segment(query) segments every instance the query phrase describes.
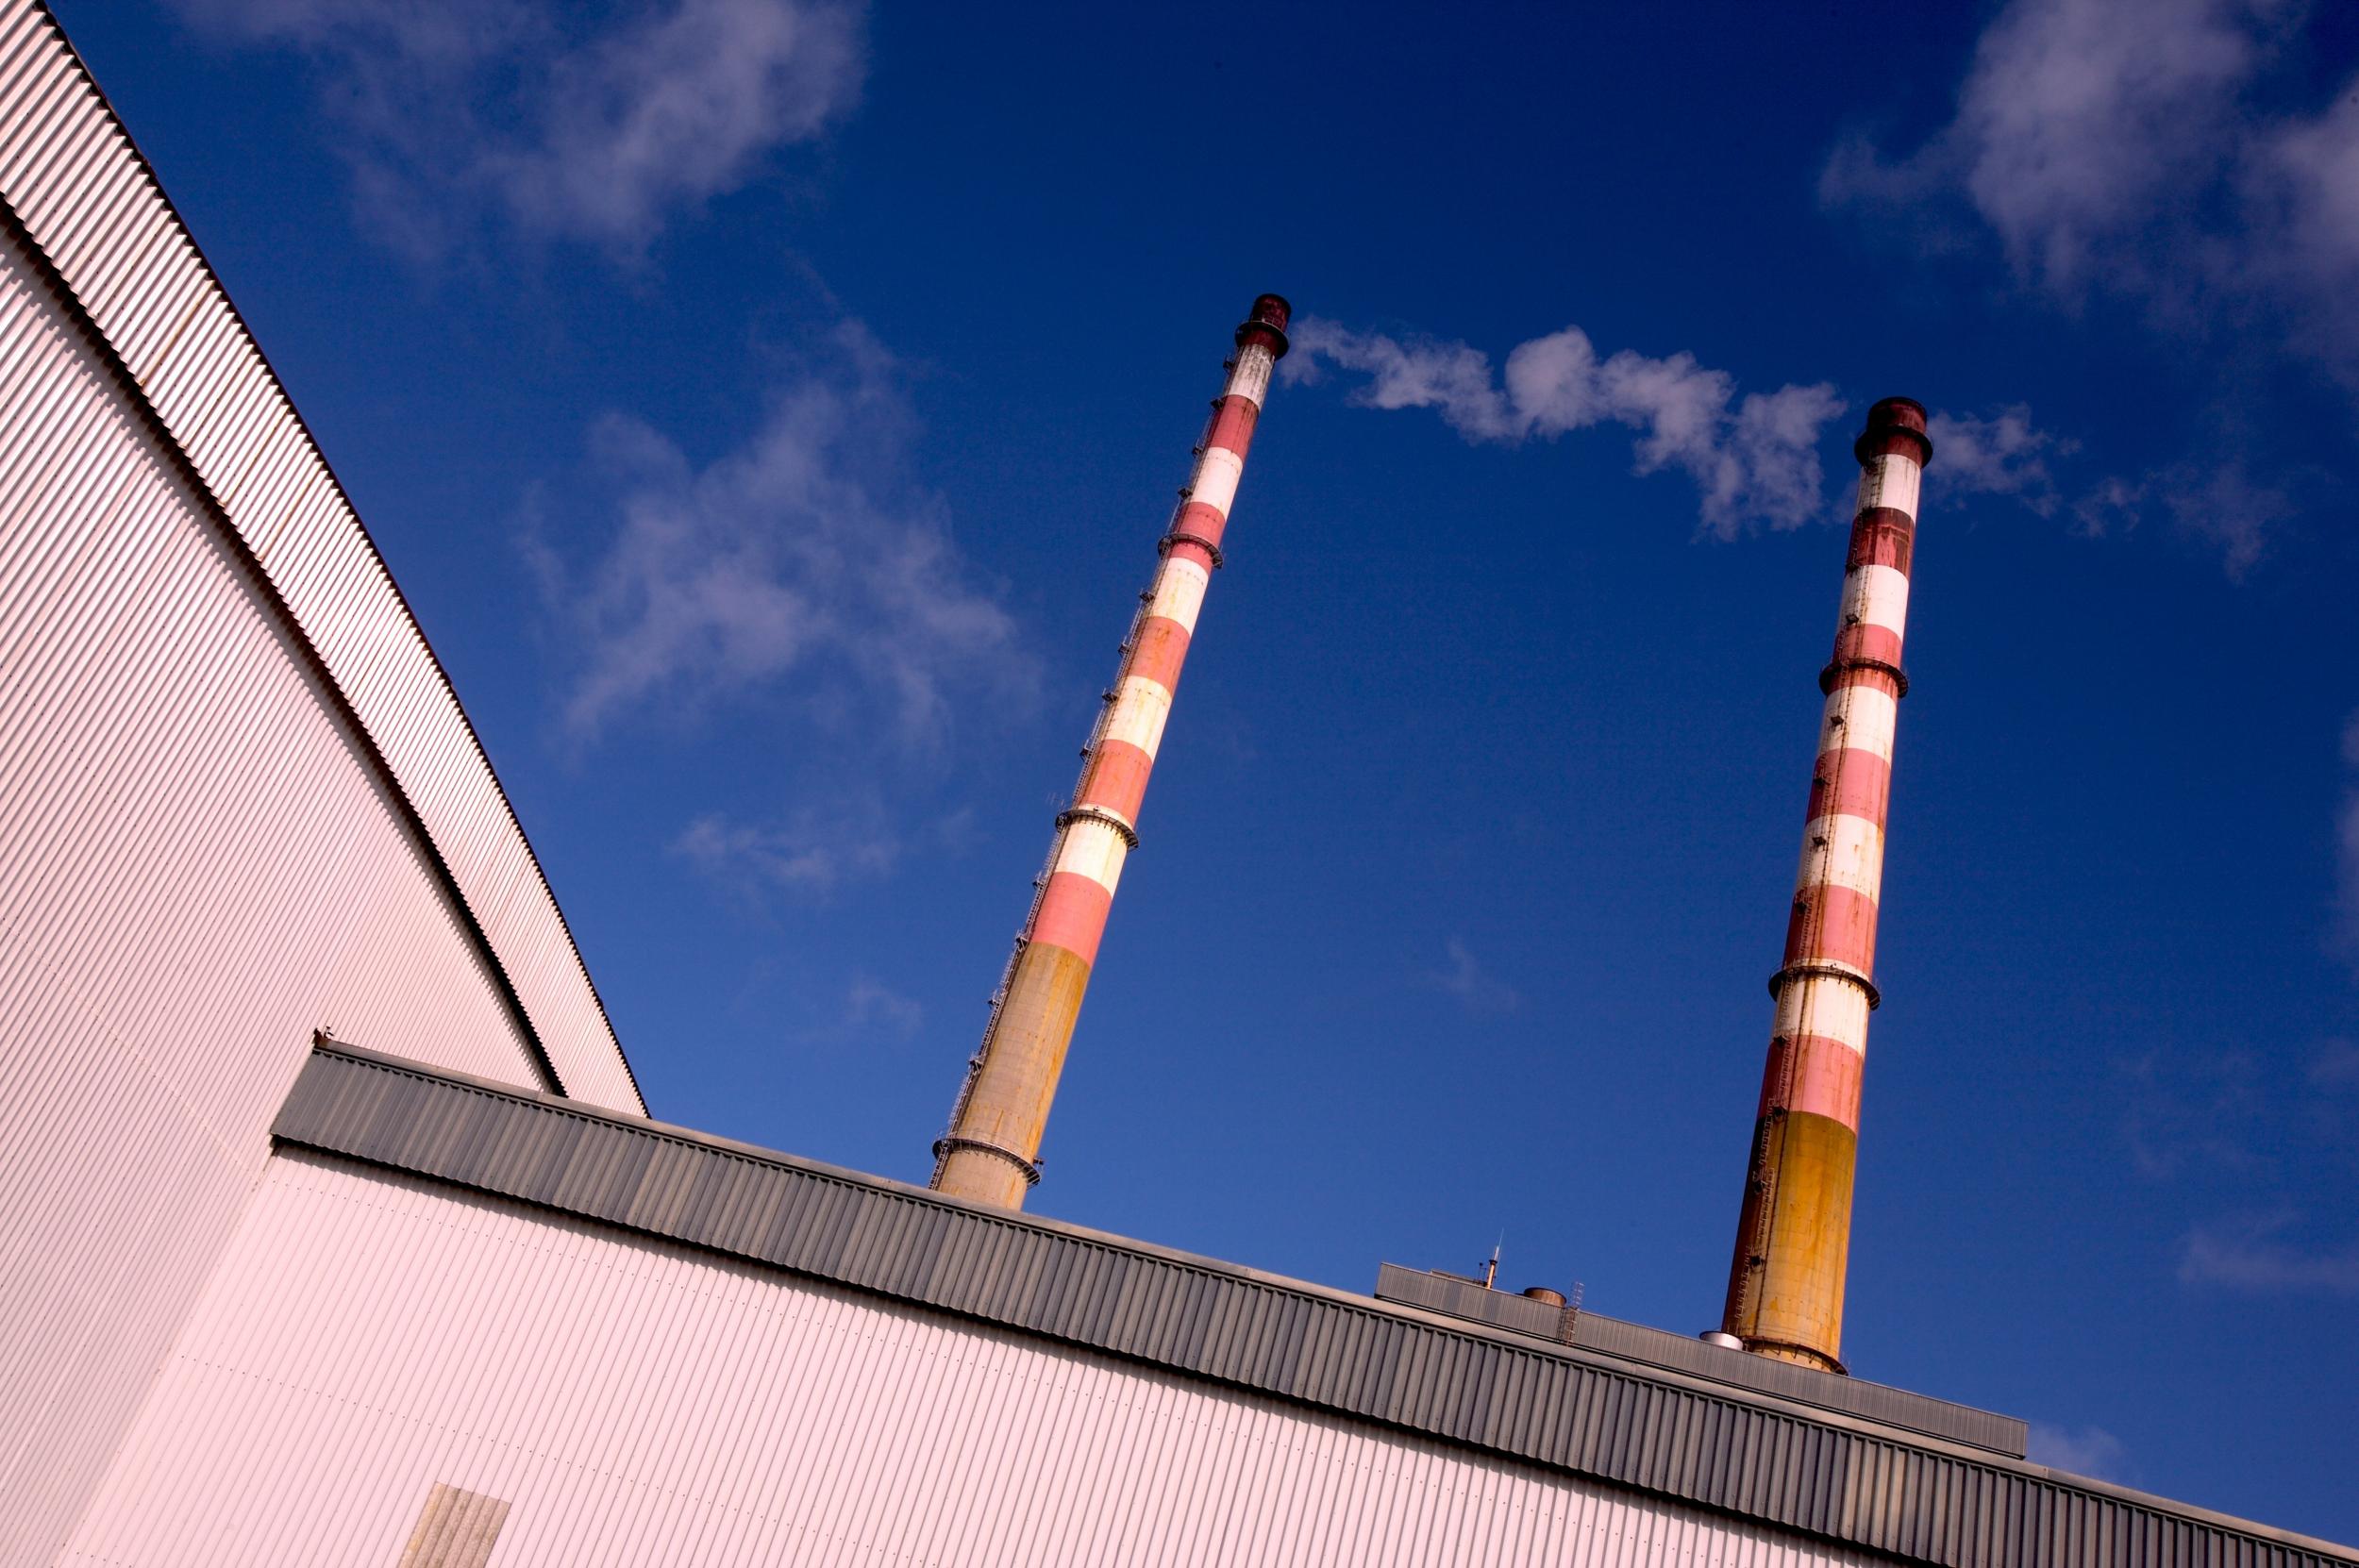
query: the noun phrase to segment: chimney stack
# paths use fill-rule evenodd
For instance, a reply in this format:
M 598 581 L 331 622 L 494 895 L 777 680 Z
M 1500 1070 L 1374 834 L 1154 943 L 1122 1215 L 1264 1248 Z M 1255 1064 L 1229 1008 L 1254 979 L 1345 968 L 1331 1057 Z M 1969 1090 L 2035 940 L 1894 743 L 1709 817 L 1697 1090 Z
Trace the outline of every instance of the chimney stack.
M 1123 864 L 1138 842 L 1134 826 L 1211 573 L 1222 564 L 1221 541 L 1274 365 L 1286 352 L 1290 307 L 1280 295 L 1263 294 L 1233 336 L 1236 349 L 1179 509 L 1159 544 L 1162 562 L 1123 646 L 1121 668 L 1091 737 L 1071 805 L 1058 816 L 1050 854 L 945 1135 L 934 1143 L 933 1190 L 1016 1209 L 1039 1176 L 1037 1152 Z
M 1901 653 L 1921 473 L 1932 454 L 1923 408 L 1911 399 L 1888 397 L 1873 405 L 1854 449 L 1863 471 L 1832 659 L 1819 677 L 1826 699 L 1783 965 L 1772 978 L 1774 1022 L 1721 1331 L 1755 1354 L 1839 1373 L 1841 1327 L 1867 1015 L 1881 1001 L 1872 974 L 1897 704 L 1907 689 Z

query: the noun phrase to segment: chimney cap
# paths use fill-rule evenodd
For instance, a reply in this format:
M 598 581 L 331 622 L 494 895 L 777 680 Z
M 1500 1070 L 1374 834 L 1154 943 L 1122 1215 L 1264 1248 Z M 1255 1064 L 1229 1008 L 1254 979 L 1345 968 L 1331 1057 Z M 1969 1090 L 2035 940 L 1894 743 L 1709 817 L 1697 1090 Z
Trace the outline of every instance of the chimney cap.
M 1263 293 L 1255 299 L 1246 319 L 1236 330 L 1235 342 L 1241 348 L 1257 336 L 1271 349 L 1274 358 L 1282 358 L 1288 350 L 1289 342 L 1286 328 L 1291 317 L 1291 305 L 1283 296 L 1274 293 Z
M 1855 458 L 1865 466 L 1878 456 L 1896 453 L 1912 457 L 1921 467 L 1931 463 L 1933 444 L 1928 433 L 1928 414 L 1922 404 L 1909 397 L 1888 396 L 1877 400 L 1868 409 L 1864 429 L 1854 443 Z

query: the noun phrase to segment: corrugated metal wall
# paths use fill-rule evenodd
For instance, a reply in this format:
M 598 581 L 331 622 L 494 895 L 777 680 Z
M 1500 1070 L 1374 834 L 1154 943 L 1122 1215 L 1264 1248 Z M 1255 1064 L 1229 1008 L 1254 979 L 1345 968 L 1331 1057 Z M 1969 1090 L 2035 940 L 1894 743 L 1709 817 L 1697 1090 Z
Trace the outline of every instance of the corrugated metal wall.
M 346 1045 L 315 1050 L 273 1128 L 282 1149 L 296 1145 L 870 1294 L 1320 1411 L 1896 1557 L 1966 1568 L 2032 1561 L 2060 1568 L 2359 1568 L 2350 1550 L 1743 1386 L 1330 1290 L 574 1104 L 462 1078 Z
M 569 1092 L 620 1109 L 642 1104 L 539 870 L 441 670 L 308 433 L 125 134 L 38 0 L 0 3 L 0 1562 L 46 1562 L 65 1539 L 231 1230 L 267 1155 L 266 1127 L 320 1025 L 388 1043 L 451 1067 L 531 1086 L 554 1071 Z
M 395 1560 L 433 1486 L 454 1486 L 510 1503 L 494 1560 L 505 1568 L 596 1562 L 1680 1564 L 1680 1568 L 1869 1561 L 1874 1558 L 1069 1349 L 312 1155 L 282 1153 L 66 1560 L 97 1564 L 382 1564 Z
M 209 491 L 349 702 L 482 931 L 568 1094 L 627 1111 L 645 1109 L 539 867 L 460 707 L 361 525 L 258 347 L 118 121 L 40 0 L 0 0 L 0 192 L 66 281 Z
M 285 629 L 13 234 L 0 242 L 0 1558 L 7 1564 L 49 1561 L 99 1478 L 227 1237 L 268 1154 L 267 1127 L 322 1025 L 390 1042 L 452 1067 L 528 1086 L 541 1081 L 518 1022 L 424 852 Z

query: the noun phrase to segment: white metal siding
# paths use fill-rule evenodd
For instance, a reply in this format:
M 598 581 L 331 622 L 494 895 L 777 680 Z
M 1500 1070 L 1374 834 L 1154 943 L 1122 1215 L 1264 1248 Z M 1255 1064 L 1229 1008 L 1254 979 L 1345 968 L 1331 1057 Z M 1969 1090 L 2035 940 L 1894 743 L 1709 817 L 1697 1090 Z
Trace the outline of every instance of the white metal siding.
M 12 242 L 0 242 L 0 1563 L 46 1562 L 65 1540 L 225 1244 L 268 1154 L 267 1128 L 322 1025 L 463 1071 L 529 1087 L 540 1083 L 520 1026 L 426 856 L 277 620 L 99 360 Z
M 0 190 L 75 291 L 266 571 L 382 753 L 490 943 L 570 1096 L 635 1113 L 645 1109 L 553 898 L 464 714 L 376 552 L 263 358 L 112 113 L 39 0 L 0 0 Z
M 65 1560 L 129 1564 L 382 1564 L 395 1560 L 431 1487 L 458 1486 L 509 1503 L 496 1568 L 590 1563 L 1553 1563 L 1744 1568 L 1880 1560 L 1761 1527 L 911 1308 L 311 1154 L 281 1153 Z

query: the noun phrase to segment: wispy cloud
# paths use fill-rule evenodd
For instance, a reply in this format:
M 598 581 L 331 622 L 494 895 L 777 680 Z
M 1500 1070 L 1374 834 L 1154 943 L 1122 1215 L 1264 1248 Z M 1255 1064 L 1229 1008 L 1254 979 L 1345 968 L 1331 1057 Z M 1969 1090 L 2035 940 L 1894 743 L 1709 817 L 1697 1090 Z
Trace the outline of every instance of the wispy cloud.
M 1822 431 L 1846 407 L 1830 384 L 1793 385 L 1738 397 L 1734 378 L 1683 352 L 1658 359 L 1624 349 L 1601 359 L 1587 335 L 1576 326 L 1525 342 L 1510 352 L 1502 373 L 1496 373 L 1487 355 L 1463 342 L 1353 330 L 1321 318 L 1299 318 L 1286 372 L 1295 380 L 1315 380 L 1330 367 L 1362 378 L 1351 394 L 1360 405 L 1381 409 L 1431 409 L 1470 442 L 1521 442 L 1609 424 L 1634 430 L 1637 473 L 1679 469 L 1698 485 L 1702 527 L 1729 539 L 1751 526 L 1793 527 L 1826 515 L 1828 492 L 1818 450 Z
M 973 810 L 965 807 L 929 817 L 905 804 L 888 806 L 883 789 L 800 807 L 780 822 L 750 823 L 715 812 L 695 817 L 671 841 L 670 851 L 716 885 L 756 899 L 774 892 L 818 902 L 846 887 L 889 878 L 908 861 L 962 853 L 973 843 Z
M 1521 343 L 1496 371 L 1488 355 L 1462 342 L 1353 330 L 1318 318 L 1303 318 L 1285 371 L 1294 380 L 1317 382 L 1331 369 L 1358 377 L 1350 400 L 1375 409 L 1430 409 L 1471 442 L 1512 445 L 1608 424 L 1634 430 L 1634 467 L 1640 475 L 1676 468 L 1697 483 L 1702 531 L 1727 541 L 1755 526 L 1788 528 L 1837 515 L 1819 452 L 1829 426 L 1848 407 L 1829 384 L 1790 384 L 1773 392 L 1738 395 L 1733 377 L 1683 352 L 1657 359 L 1625 349 L 1603 359 L 1577 326 Z M 2150 511 L 2221 550 L 2237 575 L 2261 555 L 2266 526 L 2284 510 L 2283 497 L 2240 487 L 2237 474 L 2212 475 L 2209 484 L 2178 471 L 2135 481 L 2094 481 L 2057 470 L 2082 451 L 2078 441 L 2035 425 L 2030 407 L 2016 403 L 1982 414 L 1934 411 L 1928 420 L 1936 457 L 1928 474 L 1929 506 L 1981 496 L 2010 500 L 2047 519 L 2065 511 L 2067 488 L 2085 487 L 2070 512 L 2077 531 L 2091 537 L 2130 532 Z
M 2010 499 L 2043 519 L 2063 517 L 2073 533 L 2087 539 L 2121 538 L 2158 529 L 2218 560 L 2231 581 L 2241 581 L 2264 559 L 2297 508 L 2284 490 L 2253 482 L 2241 461 L 2223 458 L 2209 465 L 2181 461 L 2132 477 L 2091 475 L 2079 441 L 2035 425 L 2029 407 L 2018 403 L 1982 416 L 1936 411 L 1928 420 L 1935 455 L 1926 479 L 1930 506 L 1966 495 Z
M 2248 1170 L 2256 1164 L 2255 1147 L 2267 1143 L 2276 1107 L 2258 1062 L 2247 1052 L 2225 1051 L 2179 1059 L 2153 1054 L 2115 1062 L 2121 1135 L 2134 1169 L 2148 1180 L 2169 1180 L 2192 1170 Z
M 2359 972 L 2359 712 L 2355 712 L 2346 721 L 2341 737 L 2341 756 L 2345 770 L 2344 789 L 2337 807 L 2334 827 L 2336 864 L 2335 898 L 2331 941 L 2335 950 Z
M 2028 1458 L 2033 1462 L 2076 1475 L 2126 1483 L 2133 1474 L 2126 1445 L 2111 1432 L 2095 1426 L 2067 1428 L 2035 1421 L 2029 1423 Z
M 847 990 L 842 1014 L 842 1027 L 855 1033 L 878 1032 L 905 1041 L 914 1036 L 923 1024 L 924 1009 L 919 1002 L 895 992 L 867 976 L 857 976 Z
M 2053 516 L 2060 505 L 2056 479 L 2049 470 L 2049 459 L 2069 457 L 2079 450 L 2079 442 L 2034 426 L 2030 408 L 2021 404 L 2002 408 L 1987 417 L 1937 412 L 1929 416 L 1928 430 L 1934 442 L 1935 461 L 1927 471 L 1927 483 L 1937 492 L 2010 496 L 2042 517 Z
M 2359 1296 L 2359 1243 L 2322 1243 L 2296 1235 L 2301 1216 L 2288 1210 L 2267 1215 L 2202 1224 L 2192 1228 L 2183 1242 L 2178 1276 L 2185 1285 L 2217 1287 L 2248 1293 L 2314 1293 Z
M 2013 0 L 1982 35 L 1949 122 L 1916 148 L 1893 154 L 1869 136 L 1854 135 L 1833 150 L 1819 188 L 1826 206 L 1870 220 L 1870 231 L 1936 254 L 1997 253 L 2023 288 L 2072 310 L 2101 299 L 2129 303 L 2178 345 L 2213 343 L 2223 365 L 2250 361 L 2249 380 L 2284 356 L 2311 362 L 2359 393 L 2359 79 L 2346 80 L 2328 101 L 2303 96 L 2306 7 L 2261 0 L 2150 0 L 2130 27 L 2109 0 Z M 2258 562 L 2291 510 L 2282 492 L 2251 480 L 2229 442 L 2219 459 L 2093 484 L 2073 509 L 2087 533 L 2121 532 L 2148 514 L 2218 554 L 2234 576 Z
M 2295 506 L 2284 491 L 2252 482 L 2240 462 L 2230 459 L 2210 467 L 2188 463 L 2172 464 L 2133 480 L 2111 476 L 2091 484 L 2074 503 L 2072 515 L 2077 531 L 2092 539 L 2129 534 L 2155 521 L 2198 548 L 2217 555 L 2230 580 L 2241 580 L 2266 557 L 2282 525 L 2294 515 Z
M 828 894 L 846 882 L 888 876 L 902 858 L 903 842 L 885 826 L 880 809 L 826 815 L 804 811 L 792 827 L 757 827 L 711 814 L 694 819 L 676 839 L 671 848 L 706 876 L 745 892 L 775 890 L 812 896 Z
M 775 149 L 816 137 L 857 101 L 864 69 L 861 8 L 832 0 L 657 0 L 594 15 L 535 0 L 178 0 L 184 14 L 212 37 L 290 47 L 308 58 L 353 173 L 356 202 L 372 229 L 402 250 L 427 257 L 453 248 L 475 217 L 494 212 L 528 234 L 586 240 L 630 251 L 645 246 L 672 214 L 753 179 Z
M 2316 1053 L 2307 1073 L 2307 1081 L 2313 1089 L 2330 1094 L 2339 1094 L 2359 1092 L 2359 1044 L 2345 1038 L 2325 1042 Z
M 1519 1009 L 1523 999 L 1518 992 L 1488 972 L 1460 939 L 1453 936 L 1446 943 L 1447 968 L 1424 974 L 1425 981 L 1454 997 L 1471 1014 L 1504 1014 Z
M 958 555 L 938 499 L 912 492 L 897 476 L 907 423 L 893 360 L 860 327 L 848 325 L 839 332 L 833 362 L 778 392 L 767 417 L 747 445 L 699 469 L 653 428 L 623 415 L 607 418 L 593 434 L 594 456 L 611 478 L 621 524 L 600 554 L 579 565 L 539 526 L 524 540 L 576 663 L 563 722 L 577 743 L 593 742 L 627 715 L 694 713 L 716 700 L 774 687 L 792 675 L 795 704 L 834 726 L 920 751 L 937 748 L 947 735 L 956 691 L 987 691 L 1022 697 L 1033 679 L 1011 618 Z
M 2106 0 L 2017 0 L 2000 12 L 1980 40 L 1952 120 L 1916 150 L 1894 157 L 1863 135 L 1838 145 L 1822 172 L 1819 193 L 1829 205 L 1902 220 L 1900 231 L 1954 244 L 1963 225 L 1942 220 L 1954 211 L 1986 225 L 2020 279 L 2071 300 L 2096 290 L 2123 290 L 2171 300 L 2228 259 L 2153 242 L 2158 230 L 2191 239 L 2229 216 L 2203 199 L 2235 178 L 2243 152 L 2236 100 L 2276 42 L 2261 19 L 2267 8 L 2232 0 L 2150 0 L 2132 28 Z
M 2354 1119 L 2359 1117 L 2359 1044 L 2332 1037 L 2305 1049 L 2209 1052 L 2173 1060 L 2153 1057 L 2116 1063 L 2122 1130 L 2134 1171 L 2150 1181 L 2173 1183 L 2202 1209 L 2181 1233 L 2169 1261 L 2183 1287 L 2259 1294 L 2315 1293 L 2359 1295 L 2359 1240 L 2321 1195 L 2348 1187 Z

